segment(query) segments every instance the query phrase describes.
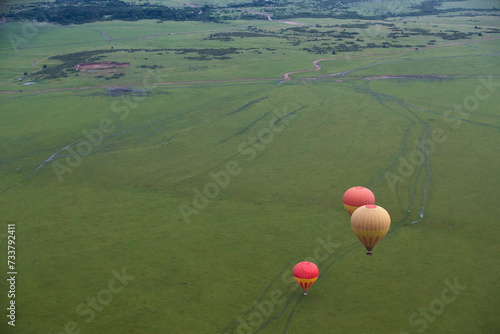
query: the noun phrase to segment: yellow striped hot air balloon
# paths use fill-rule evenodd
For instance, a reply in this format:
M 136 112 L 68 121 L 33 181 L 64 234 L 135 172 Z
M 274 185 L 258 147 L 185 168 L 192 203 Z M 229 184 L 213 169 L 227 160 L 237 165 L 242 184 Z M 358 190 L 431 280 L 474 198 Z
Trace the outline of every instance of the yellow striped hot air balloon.
M 303 290 L 304 295 L 307 295 L 307 291 L 317 279 L 319 275 L 319 270 L 317 266 L 313 263 L 308 261 L 304 261 L 295 265 L 292 273 L 296 281 Z
M 389 229 L 391 221 L 390 216 L 384 208 L 376 205 L 364 205 L 354 211 L 351 217 L 351 227 L 356 235 L 363 244 L 367 251 L 366 255 L 372 255 L 372 250 L 379 241 L 385 236 Z

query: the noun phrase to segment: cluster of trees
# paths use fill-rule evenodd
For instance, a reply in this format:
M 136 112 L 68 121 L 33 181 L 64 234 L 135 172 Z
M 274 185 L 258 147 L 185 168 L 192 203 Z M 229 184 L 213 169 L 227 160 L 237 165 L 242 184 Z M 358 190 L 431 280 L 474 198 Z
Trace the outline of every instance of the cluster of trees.
M 487 28 L 487 30 L 483 32 L 488 33 L 500 33 L 500 29 L 496 28 Z
M 412 28 L 408 29 L 408 28 L 403 29 L 395 28 L 391 28 L 392 32 L 386 36 L 394 39 L 408 37 L 412 35 L 416 35 L 435 36 L 447 40 L 465 39 L 469 38 L 474 35 L 478 35 L 478 33 L 453 31 L 449 30 L 445 31 L 433 32 L 427 29 L 417 28 Z
M 257 37 L 277 37 L 276 35 L 264 33 L 254 32 L 247 31 L 249 32 L 234 32 L 214 33 L 209 35 L 209 36 L 203 39 L 208 40 L 232 41 L 236 38 Z
M 98 50 L 88 51 L 73 53 L 62 55 L 58 55 L 50 57 L 49 59 L 58 60 L 62 62 L 59 64 L 46 67 L 36 73 L 44 79 L 53 79 L 63 77 L 67 77 L 70 73 L 79 72 L 74 67 L 79 64 L 84 63 L 96 62 L 105 57 L 103 54 L 110 52 L 115 52 L 119 50 Z
M 218 56 L 210 57 L 206 55 L 200 55 L 202 56 L 192 57 L 185 57 L 186 59 L 191 60 L 195 60 L 202 61 L 215 59 L 222 60 L 231 59 L 231 57 L 225 56 Z
M 354 42 L 347 41 L 347 42 L 336 45 L 330 45 L 325 47 L 326 43 L 321 46 L 314 45 L 308 48 L 302 48 L 302 50 L 312 53 L 319 54 L 335 54 L 338 52 L 351 52 L 358 51 L 363 49 L 376 48 L 410 48 L 414 46 L 410 45 L 395 44 L 388 42 L 383 42 L 380 44 L 371 43 L 367 43 L 365 46 L 357 44 Z M 423 45 L 419 47 L 425 47 Z
M 58 0 L 53 3 L 44 3 L 41 7 L 11 12 L 6 15 L 9 20 L 21 20 L 26 19 L 41 22 L 50 22 L 64 25 L 71 24 L 80 24 L 101 21 L 113 20 L 134 21 L 144 19 L 151 19 L 161 21 L 183 21 L 188 20 L 192 21 L 211 20 L 212 7 L 208 6 L 196 8 L 192 7 L 178 8 L 171 8 L 166 6 L 145 4 L 137 5 L 117 0 L 86 1 L 78 0 Z
M 161 65 L 139 65 L 141 66 L 137 66 L 137 68 L 146 68 L 153 69 L 162 68 L 165 66 Z
M 307 10 L 290 10 L 286 11 L 278 10 L 274 12 L 273 19 L 290 19 L 303 17 L 320 18 L 356 19 L 371 20 L 383 20 L 387 18 L 398 16 L 399 17 L 406 17 L 432 15 L 437 15 L 447 13 L 464 11 L 464 8 L 456 8 L 438 9 L 440 3 L 447 0 L 427 0 L 410 8 L 416 11 L 400 13 L 387 12 L 370 15 L 363 15 L 356 12 L 348 10 L 346 5 L 351 2 L 358 2 L 361 0 L 344 0 L 340 1 L 318 0 L 319 4 L 308 8 L 305 6 Z M 474 9 L 474 11 L 481 12 L 488 12 L 497 11 L 500 9 L 494 8 L 490 9 Z M 462 0 L 453 0 L 453 2 L 464 1 Z
M 431 15 L 438 14 L 435 7 L 439 5 L 439 1 L 437 0 L 427 0 L 418 5 L 413 6 L 412 8 L 421 10 L 419 14 L 424 15 Z
M 236 48 L 208 48 L 198 49 L 188 48 L 180 49 L 158 48 L 151 49 L 139 48 L 132 48 L 128 49 L 109 49 L 86 51 L 53 56 L 48 59 L 61 61 L 59 65 L 46 66 L 35 74 L 44 79 L 53 79 L 62 77 L 66 77 L 70 74 L 79 72 L 75 68 L 76 65 L 84 63 L 90 63 L 97 62 L 107 57 L 107 54 L 118 52 L 126 52 L 130 53 L 137 52 L 164 52 L 168 54 L 169 50 L 178 54 L 198 53 L 199 57 L 192 57 L 187 59 L 199 60 L 222 59 L 230 59 L 226 55 L 241 53 L 242 51 Z M 136 65 L 142 68 L 162 68 L 162 65 Z M 111 77 L 114 79 L 118 77 Z
M 116 20 L 134 21 L 144 19 L 163 21 L 207 21 L 220 22 L 225 19 L 266 20 L 266 16 L 243 10 L 243 8 L 263 11 L 272 15 L 273 19 L 288 19 L 301 17 L 351 19 L 380 20 L 396 16 L 405 16 L 436 15 L 451 12 L 461 12 L 464 8 L 437 9 L 443 0 L 427 0 L 412 7 L 415 11 L 403 13 L 395 13 L 387 12 L 370 15 L 362 15 L 349 9 L 348 3 L 357 2 L 361 0 L 344 0 L 340 1 L 322 0 L 315 0 L 303 2 L 287 0 L 255 0 L 243 3 L 235 3 L 222 7 L 207 5 L 196 7 L 173 8 L 157 4 L 129 2 L 117 0 L 57 0 L 53 2 L 40 2 L 31 7 L 18 6 L 5 15 L 10 20 L 21 20 L 25 19 L 65 24 L 79 24 L 97 21 Z M 475 11 L 499 11 L 494 7 L 493 9 L 475 9 Z
M 230 59 L 232 59 L 226 55 L 231 54 L 235 54 L 240 53 L 242 52 L 235 48 L 225 48 L 227 49 L 221 48 L 223 49 L 183 49 L 187 51 L 184 53 L 191 52 L 196 52 L 200 55 L 196 57 L 185 57 L 186 59 L 193 60 L 198 60 L 200 61 L 216 59 L 221 60 Z
M 116 74 L 112 74 L 114 75 L 110 77 L 105 77 L 101 75 L 96 76 L 96 78 L 105 78 L 103 79 L 108 80 L 117 79 L 123 76 L 125 76 L 125 73 L 114 73 Z

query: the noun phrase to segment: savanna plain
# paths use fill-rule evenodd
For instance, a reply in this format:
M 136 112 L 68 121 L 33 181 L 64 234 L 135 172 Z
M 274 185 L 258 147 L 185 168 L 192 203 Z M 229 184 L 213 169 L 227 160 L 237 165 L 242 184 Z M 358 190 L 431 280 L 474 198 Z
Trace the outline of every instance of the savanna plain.
M 302 17 L 291 14 L 294 2 L 279 7 L 290 16 L 274 20 L 270 4 L 220 1 L 191 2 L 150 1 L 152 5 L 219 9 L 222 19 L 194 21 L 117 20 L 59 24 L 37 20 L 7 20 L 0 24 L 0 284 L 0 333 L 180 333 L 184 334 L 231 333 L 344 333 L 348 334 L 467 333 L 493 334 L 500 332 L 500 263 L 495 243 L 499 235 L 500 137 L 500 5 L 499 1 L 344 1 L 355 18 L 319 17 L 322 2 L 303 2 L 313 9 Z M 341 199 L 345 191 L 352 186 L 367 186 L 391 216 L 391 229 L 369 257 L 353 232 Z M 305 297 L 291 276 L 294 264 L 305 260 L 315 262 L 321 275 Z M 9 297 L 8 239 L 10 226 L 15 226 L 15 298 Z M 36 2 L 6 1 L 5 13 L 40 5 Z M 436 12 L 408 15 L 430 2 Z M 15 326 L 9 323 L 9 303 L 15 299 Z M 231 11 L 223 8 L 232 3 L 242 5 Z M 102 64 L 78 69 L 77 64 Z M 374 17 L 384 9 L 392 13 Z

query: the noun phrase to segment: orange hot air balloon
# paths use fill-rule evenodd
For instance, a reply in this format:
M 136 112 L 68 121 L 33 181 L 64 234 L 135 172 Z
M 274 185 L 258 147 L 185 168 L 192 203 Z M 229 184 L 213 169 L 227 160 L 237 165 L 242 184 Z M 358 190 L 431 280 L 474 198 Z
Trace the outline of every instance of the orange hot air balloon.
M 359 186 L 357 186 L 349 189 L 344 193 L 343 198 L 343 202 L 345 210 L 352 216 L 353 212 L 359 207 L 364 205 L 375 204 L 375 197 L 373 193 L 367 188 Z
M 351 217 L 351 227 L 356 235 L 363 244 L 367 251 L 366 255 L 372 255 L 372 250 L 379 241 L 385 236 L 389 229 L 391 221 L 390 216 L 384 208 L 376 205 L 364 205 L 355 210 Z
M 313 262 L 304 261 L 295 265 L 293 271 L 293 275 L 296 281 L 303 290 L 305 296 L 307 295 L 307 291 L 317 279 L 319 275 L 319 271 L 317 266 Z

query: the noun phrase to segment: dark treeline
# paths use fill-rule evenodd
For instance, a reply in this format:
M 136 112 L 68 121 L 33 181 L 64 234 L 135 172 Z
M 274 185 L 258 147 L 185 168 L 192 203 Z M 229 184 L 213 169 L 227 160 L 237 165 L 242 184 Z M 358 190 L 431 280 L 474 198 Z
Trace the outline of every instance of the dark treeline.
M 7 17 L 11 20 L 21 20 L 26 19 L 41 22 L 50 22 L 64 25 L 71 24 L 80 24 L 98 21 L 114 20 L 133 21 L 144 19 L 149 19 L 161 21 L 193 21 L 214 20 L 215 18 L 211 16 L 212 7 L 207 6 L 195 8 L 191 7 L 181 8 L 177 9 L 159 5 L 142 4 L 140 5 L 131 4 L 117 0 L 88 1 L 76 0 L 58 0 L 53 3 L 45 3 L 41 6 L 37 8 L 28 9 L 16 12 L 7 13 Z
M 410 7 L 419 11 L 395 13 L 390 12 L 378 13 L 371 15 L 363 15 L 356 12 L 347 10 L 345 4 L 349 2 L 357 2 L 360 0 L 343 0 L 342 3 L 338 2 L 332 2 L 329 0 L 319 0 L 321 11 L 299 11 L 288 14 L 279 14 L 273 15 L 273 19 L 284 19 L 303 18 L 307 17 L 314 18 L 326 18 L 349 19 L 378 20 L 383 20 L 392 17 L 408 17 L 432 15 L 438 15 L 447 13 L 460 12 L 464 11 L 464 8 L 458 8 L 438 9 L 441 3 L 446 0 L 427 0 L 418 5 Z M 479 13 L 484 12 L 490 13 L 500 11 L 500 9 L 494 7 L 490 9 L 474 9 L 474 11 Z M 334 8 L 340 8 L 345 9 L 341 11 L 335 11 Z M 459 2 L 465 0 L 447 0 L 448 1 Z
M 427 0 L 411 8 L 418 10 L 414 12 L 400 13 L 382 12 L 367 16 L 348 9 L 347 3 L 360 1 L 356 0 L 333 1 L 327 0 L 317 0 L 316 5 L 309 8 L 305 5 L 295 7 L 294 2 L 286 0 L 255 0 L 243 3 L 235 3 L 222 7 L 211 6 L 175 8 L 155 4 L 143 3 L 128 3 L 118 0 L 57 0 L 53 2 L 37 2 L 36 7 L 20 5 L 4 14 L 10 20 L 35 20 L 39 22 L 51 22 L 65 25 L 70 24 L 80 24 L 98 21 L 107 21 L 114 20 L 133 21 L 145 19 L 161 21 L 207 21 L 220 22 L 226 19 L 234 19 L 234 17 L 228 14 L 236 9 L 247 8 L 254 10 L 258 8 L 265 8 L 266 12 L 272 15 L 272 19 L 315 18 L 358 19 L 369 20 L 382 20 L 395 16 L 408 17 L 424 15 L 437 15 L 447 13 L 464 11 L 460 8 L 437 9 L 443 0 Z M 266 16 L 242 11 L 239 15 L 239 19 L 252 20 L 267 20 Z M 494 7 L 493 9 L 475 9 L 476 12 L 482 12 L 499 11 Z M 283 11 L 290 6 L 295 9 Z

